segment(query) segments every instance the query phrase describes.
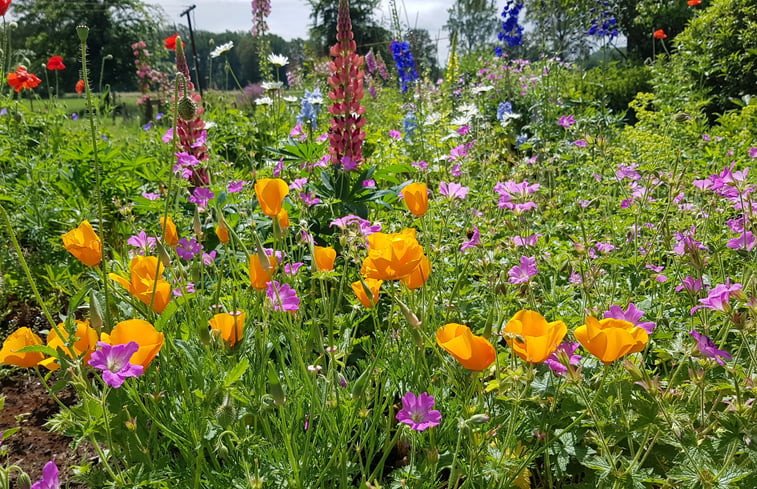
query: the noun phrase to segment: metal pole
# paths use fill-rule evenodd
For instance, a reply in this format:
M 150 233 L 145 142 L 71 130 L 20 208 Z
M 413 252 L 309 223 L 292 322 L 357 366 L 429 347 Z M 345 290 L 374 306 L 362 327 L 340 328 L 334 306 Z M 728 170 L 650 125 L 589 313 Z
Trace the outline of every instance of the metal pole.
M 179 15 L 188 17 L 187 18 L 189 30 L 195 69 L 195 73 L 197 81 L 197 85 L 200 95 L 204 99 L 202 86 L 201 82 L 201 78 L 196 47 L 193 29 L 191 19 L 189 13 L 196 8 L 196 5 L 192 5 Z

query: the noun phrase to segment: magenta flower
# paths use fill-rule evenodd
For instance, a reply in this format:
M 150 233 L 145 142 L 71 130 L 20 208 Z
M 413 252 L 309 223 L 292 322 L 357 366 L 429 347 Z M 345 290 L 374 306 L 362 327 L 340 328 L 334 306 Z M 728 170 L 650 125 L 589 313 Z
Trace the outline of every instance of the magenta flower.
M 284 264 L 283 270 L 284 268 L 284 273 L 288 275 L 296 275 L 299 271 L 302 266 L 304 266 L 304 263 L 300 262 L 296 262 L 294 263 L 288 264 L 290 263 Z
M 534 257 L 521 256 L 520 261 L 520 265 L 512 267 L 508 272 L 509 278 L 508 282 L 513 284 L 528 283 L 532 277 L 534 277 L 538 272 L 536 265 L 536 261 Z
M 420 170 L 427 170 L 428 168 L 428 163 L 425 161 L 419 161 L 417 162 L 413 162 L 411 165 L 416 168 Z
M 141 194 L 145 199 L 154 201 L 155 200 L 159 200 L 161 196 L 158 193 L 144 192 Z
M 316 196 L 315 193 L 309 192 L 303 192 L 298 195 L 304 204 L 310 207 L 321 203 L 321 199 Z
M 576 123 L 576 120 L 573 115 L 570 115 L 566 116 L 561 116 L 558 120 L 557 124 L 562 127 L 567 128 L 569 128 Z
M 396 130 L 390 130 L 389 133 L 390 138 L 397 140 L 401 139 L 401 132 Z
M 112 345 L 102 342 L 97 343 L 99 349 L 92 353 L 89 365 L 95 368 L 103 370 L 103 379 L 106 384 L 114 388 L 119 388 L 127 377 L 137 377 L 143 374 L 144 367 L 141 365 L 135 365 L 130 363 L 131 356 L 139 349 L 138 343 L 132 341 L 126 344 Z
M 202 254 L 203 250 L 203 246 L 197 242 L 196 238 L 191 238 L 191 240 L 187 240 L 186 238 L 181 238 L 178 242 L 176 249 L 177 254 L 184 260 L 191 260 L 197 255 Z
M 136 253 L 140 255 L 144 255 L 150 253 L 155 246 L 157 241 L 158 240 L 154 237 L 147 236 L 146 231 L 142 231 L 136 235 L 131 236 L 127 241 L 127 244 L 136 248 L 137 248 Z
M 380 224 L 371 224 L 371 222 L 355 215 L 348 215 L 341 218 L 338 218 L 330 222 L 329 227 L 338 227 L 343 230 L 345 230 L 352 224 L 357 224 L 362 235 L 367 236 L 376 232 L 380 232 L 382 228 Z
M 228 193 L 237 193 L 243 190 L 244 186 L 248 184 L 248 182 L 242 180 L 238 181 L 230 181 L 227 187 Z
M 595 244 L 595 249 L 601 253 L 608 253 L 616 249 L 616 247 L 609 243 L 605 243 L 599 242 Z
M 578 140 L 573 141 L 573 144 L 578 147 L 584 148 L 588 146 L 588 144 L 586 140 L 582 139 L 578 139 Z
M 690 276 L 688 276 L 682 280 L 681 284 L 676 287 L 675 290 L 677 292 L 684 290 L 691 294 L 695 294 L 701 290 L 703 286 L 703 282 L 701 278 L 700 279 L 696 279 Z
M 582 357 L 579 355 L 574 354 L 579 346 L 579 342 L 562 342 L 557 348 L 544 362 L 550 369 L 558 375 L 564 376 L 568 370 L 567 365 L 578 365 Z
M 295 290 L 288 284 L 281 284 L 277 281 L 267 282 L 266 295 L 274 310 L 279 311 L 287 311 L 294 312 L 299 310 L 300 299 L 298 297 Z
M 442 181 L 439 186 L 439 191 L 441 195 L 443 195 L 451 200 L 456 199 L 464 200 L 466 198 L 469 191 L 469 188 L 454 182 L 447 183 Z
M 757 158 L 757 147 L 751 147 L 748 151 L 749 157 L 752 158 Z
M 407 392 L 402 399 L 403 408 L 396 413 L 396 418 L 399 422 L 409 425 L 411 429 L 418 431 L 423 431 L 427 429 L 440 424 L 442 417 L 441 413 L 437 410 L 433 409 L 435 401 L 434 397 L 425 392 L 417 396 L 412 392 Z
M 205 187 L 196 187 L 193 192 L 189 199 L 190 202 L 195 204 L 201 209 L 205 209 L 209 201 L 214 198 L 214 194 L 209 188 Z
M 646 332 L 651 334 L 657 325 L 653 322 L 648 321 L 646 322 L 639 322 L 645 311 L 636 308 L 635 303 L 629 303 L 629 304 L 625 311 L 619 306 L 615 305 L 611 305 L 609 310 L 604 313 L 604 318 L 611 318 L 628 321 L 638 327 L 643 328 Z
M 168 143 L 172 141 L 173 139 L 173 129 L 172 127 L 168 128 L 161 139 L 164 143 Z
M 693 307 L 690 311 L 692 315 L 699 309 L 704 308 L 726 312 L 730 307 L 730 298 L 735 294 L 733 293 L 742 290 L 742 284 L 738 283 L 731 285 L 729 277 L 725 284 L 719 284 L 711 290 L 706 298 L 699 299 L 699 301 L 702 305 Z
M 473 226 L 473 231 L 469 240 L 463 243 L 460 249 L 461 252 L 466 252 L 470 248 L 480 245 L 480 232 L 477 226 Z
M 697 348 L 700 354 L 713 359 L 722 366 L 726 365 L 723 359 L 728 360 L 732 358 L 728 351 L 717 349 L 712 339 L 702 334 L 695 330 L 691 330 L 689 334 L 696 340 Z
M 376 183 L 375 180 L 371 179 L 367 179 L 362 181 L 361 186 L 364 188 L 374 188 L 376 187 Z
M 213 250 L 209 253 L 202 253 L 202 261 L 205 266 L 211 266 L 214 262 L 216 258 L 217 254 L 216 250 Z
M 59 472 L 54 460 L 50 460 L 44 465 L 42 473 L 42 478 L 33 484 L 30 489 L 60 489 Z
M 746 231 L 739 236 L 728 241 L 726 246 L 733 249 L 742 249 L 747 251 L 751 251 L 755 246 L 756 242 L 754 234 L 750 231 Z
M 696 230 L 696 226 L 692 225 L 688 231 L 678 232 L 676 233 L 675 238 L 677 242 L 673 249 L 677 256 L 682 256 L 686 254 L 693 256 L 698 255 L 698 250 L 705 250 L 709 251 L 707 247 L 702 244 L 703 243 L 694 239 L 694 235 Z
M 515 236 L 510 239 L 516 247 L 524 246 L 527 247 L 535 246 L 542 234 L 533 234 L 533 235 L 522 237 L 524 236 Z

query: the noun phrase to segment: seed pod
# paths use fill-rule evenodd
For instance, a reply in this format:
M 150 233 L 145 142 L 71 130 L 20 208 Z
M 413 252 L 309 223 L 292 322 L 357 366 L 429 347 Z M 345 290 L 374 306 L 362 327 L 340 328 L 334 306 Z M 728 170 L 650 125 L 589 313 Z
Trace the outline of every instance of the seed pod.
M 190 121 L 194 120 L 196 115 L 197 107 L 196 103 L 190 98 L 184 94 L 180 99 L 177 105 L 177 112 L 180 118 L 186 121 Z

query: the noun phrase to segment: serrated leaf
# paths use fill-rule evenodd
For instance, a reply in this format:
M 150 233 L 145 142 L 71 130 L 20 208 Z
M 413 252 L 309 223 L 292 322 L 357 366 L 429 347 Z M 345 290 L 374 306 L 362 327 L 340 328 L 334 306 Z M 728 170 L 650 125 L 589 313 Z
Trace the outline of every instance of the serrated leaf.
M 240 379 L 249 367 L 249 360 L 244 356 L 235 366 L 232 370 L 228 372 L 223 382 L 224 387 L 227 388 Z

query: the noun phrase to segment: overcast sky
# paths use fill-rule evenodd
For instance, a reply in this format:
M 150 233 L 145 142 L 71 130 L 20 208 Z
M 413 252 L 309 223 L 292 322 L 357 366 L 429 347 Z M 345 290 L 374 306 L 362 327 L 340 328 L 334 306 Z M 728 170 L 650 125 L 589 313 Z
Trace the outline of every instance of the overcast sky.
M 251 2 L 247 0 L 193 0 L 186 2 L 179 0 L 153 1 L 165 10 L 169 21 L 186 25 L 186 18 L 180 15 L 190 5 L 196 5 L 192 22 L 195 29 L 214 32 L 235 31 L 248 31 L 251 26 Z M 447 19 L 447 10 L 455 0 L 397 0 L 401 22 L 428 30 L 432 39 L 440 38 L 438 45 L 441 64 L 445 63 L 448 43 L 446 31 L 441 30 Z M 285 39 L 300 38 L 306 39 L 308 35 L 310 8 L 307 0 L 271 0 L 272 11 L 268 21 L 271 32 Z M 381 7 L 374 16 L 388 28 L 390 24 L 390 15 L 387 0 L 382 0 Z

